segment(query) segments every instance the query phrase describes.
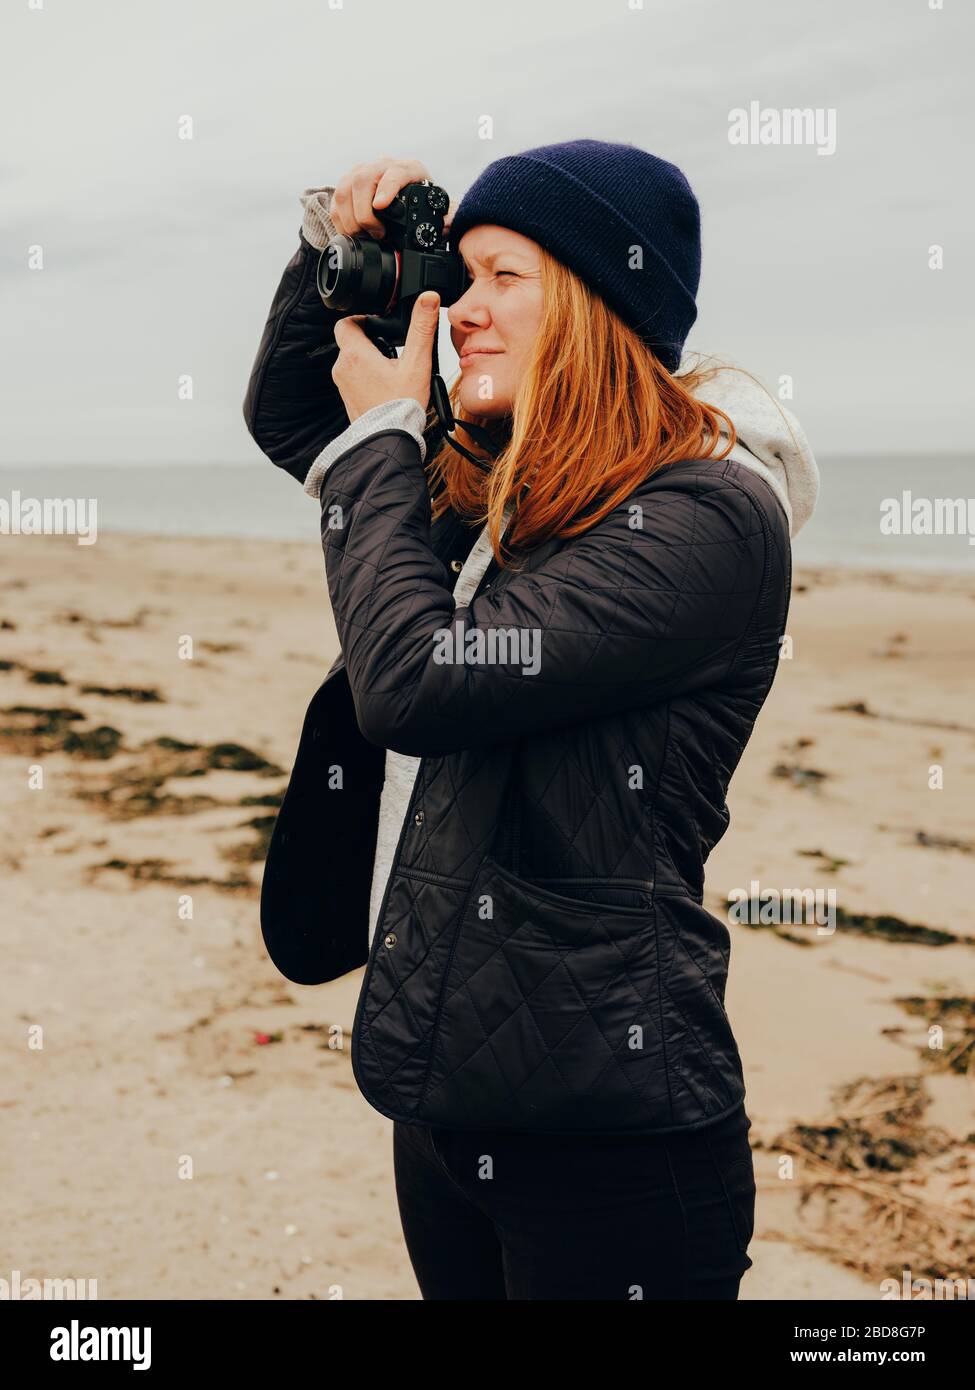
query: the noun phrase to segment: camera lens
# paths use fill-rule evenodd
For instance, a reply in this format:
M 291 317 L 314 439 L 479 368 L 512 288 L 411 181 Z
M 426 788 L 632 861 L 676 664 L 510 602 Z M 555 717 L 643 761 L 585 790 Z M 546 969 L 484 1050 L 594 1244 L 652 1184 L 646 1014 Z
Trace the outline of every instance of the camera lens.
M 395 251 L 374 241 L 342 235 L 331 239 L 320 257 L 317 272 L 317 282 L 320 295 L 326 307 L 339 312 L 382 314 L 389 308 L 395 299 L 399 274 L 398 256 Z

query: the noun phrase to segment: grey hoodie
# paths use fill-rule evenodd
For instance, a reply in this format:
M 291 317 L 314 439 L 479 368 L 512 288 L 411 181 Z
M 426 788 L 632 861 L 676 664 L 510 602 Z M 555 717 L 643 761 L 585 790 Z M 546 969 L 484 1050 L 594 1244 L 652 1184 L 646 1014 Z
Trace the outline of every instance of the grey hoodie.
M 776 400 L 756 378 L 737 368 L 722 365 L 697 391 L 697 398 L 724 411 L 734 423 L 738 441 L 728 457 L 760 473 L 776 492 L 789 520 L 790 533 L 794 538 L 813 513 L 819 492 L 819 472 L 812 450 L 796 417 Z M 685 355 L 680 368 L 698 365 Z M 727 439 L 727 431 L 722 427 L 722 436 Z

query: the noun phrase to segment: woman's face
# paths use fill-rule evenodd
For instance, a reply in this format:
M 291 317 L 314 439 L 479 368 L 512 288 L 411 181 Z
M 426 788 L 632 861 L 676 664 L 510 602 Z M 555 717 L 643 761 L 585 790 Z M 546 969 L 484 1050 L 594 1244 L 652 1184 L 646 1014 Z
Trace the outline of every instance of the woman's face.
M 523 378 L 541 321 L 543 304 L 539 247 L 535 241 L 504 227 L 487 224 L 473 227 L 462 236 L 458 249 L 473 279 L 468 289 L 447 311 L 452 343 L 460 358 L 461 378 L 458 399 L 463 410 L 472 416 L 499 417 L 511 412 L 519 383 Z

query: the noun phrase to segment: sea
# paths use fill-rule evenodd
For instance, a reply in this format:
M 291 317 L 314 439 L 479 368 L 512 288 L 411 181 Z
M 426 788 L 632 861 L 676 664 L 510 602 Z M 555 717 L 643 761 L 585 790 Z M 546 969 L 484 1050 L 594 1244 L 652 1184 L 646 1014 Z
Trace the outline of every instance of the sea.
M 242 463 L 0 466 L 0 502 L 10 503 L 15 490 L 24 498 L 96 498 L 98 531 L 200 537 L 212 536 L 319 541 L 319 508 L 294 479 L 270 464 Z M 975 545 L 967 534 L 916 534 L 902 524 L 899 534 L 885 534 L 880 524 L 892 498 L 900 514 L 907 517 L 918 499 L 975 499 L 975 456 L 921 455 L 827 457 L 820 460 L 821 488 L 816 512 L 793 543 L 796 565 L 894 570 L 975 571 Z M 969 501 L 967 510 L 975 521 L 975 500 Z

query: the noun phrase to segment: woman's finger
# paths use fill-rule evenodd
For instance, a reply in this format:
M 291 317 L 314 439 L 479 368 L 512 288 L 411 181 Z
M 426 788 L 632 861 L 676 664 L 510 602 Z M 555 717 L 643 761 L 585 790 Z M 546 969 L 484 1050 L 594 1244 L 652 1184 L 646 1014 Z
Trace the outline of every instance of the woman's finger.
M 407 183 L 430 178 L 427 168 L 418 160 L 399 160 L 387 155 L 382 155 L 375 160 L 356 166 L 340 178 L 330 203 L 329 214 L 337 232 L 346 235 L 369 234 L 379 240 L 386 235 L 386 228 L 376 213 L 377 209 L 384 209 Z
M 349 353 L 369 340 L 361 324 L 365 315 L 347 315 L 339 319 L 334 326 L 334 340 L 341 352 Z
M 354 178 L 352 188 L 352 199 L 353 211 L 358 230 L 364 231 L 380 239 L 385 233 L 385 228 L 373 209 L 373 200 L 383 172 L 373 165 L 364 167 Z
M 355 192 L 357 185 L 369 179 L 378 180 L 390 161 L 388 157 L 381 156 L 378 160 L 357 165 L 341 176 L 336 185 L 331 205 L 330 215 L 337 231 L 346 235 L 356 235 L 362 228 L 355 206 Z
M 438 329 L 439 320 L 440 298 L 436 292 L 428 291 L 418 297 L 413 306 L 405 343 L 400 361 L 412 373 L 419 373 L 421 377 L 428 377 L 432 366 L 432 348 Z
M 421 181 L 429 177 L 426 167 L 418 160 L 403 160 L 394 162 L 383 174 L 378 183 L 373 201 L 374 207 L 385 208 L 401 189 L 409 183 Z
M 330 204 L 329 215 L 333 225 L 338 233 L 344 235 L 353 235 L 352 223 L 353 219 L 351 197 L 351 189 L 349 183 L 343 178 L 336 187 Z

